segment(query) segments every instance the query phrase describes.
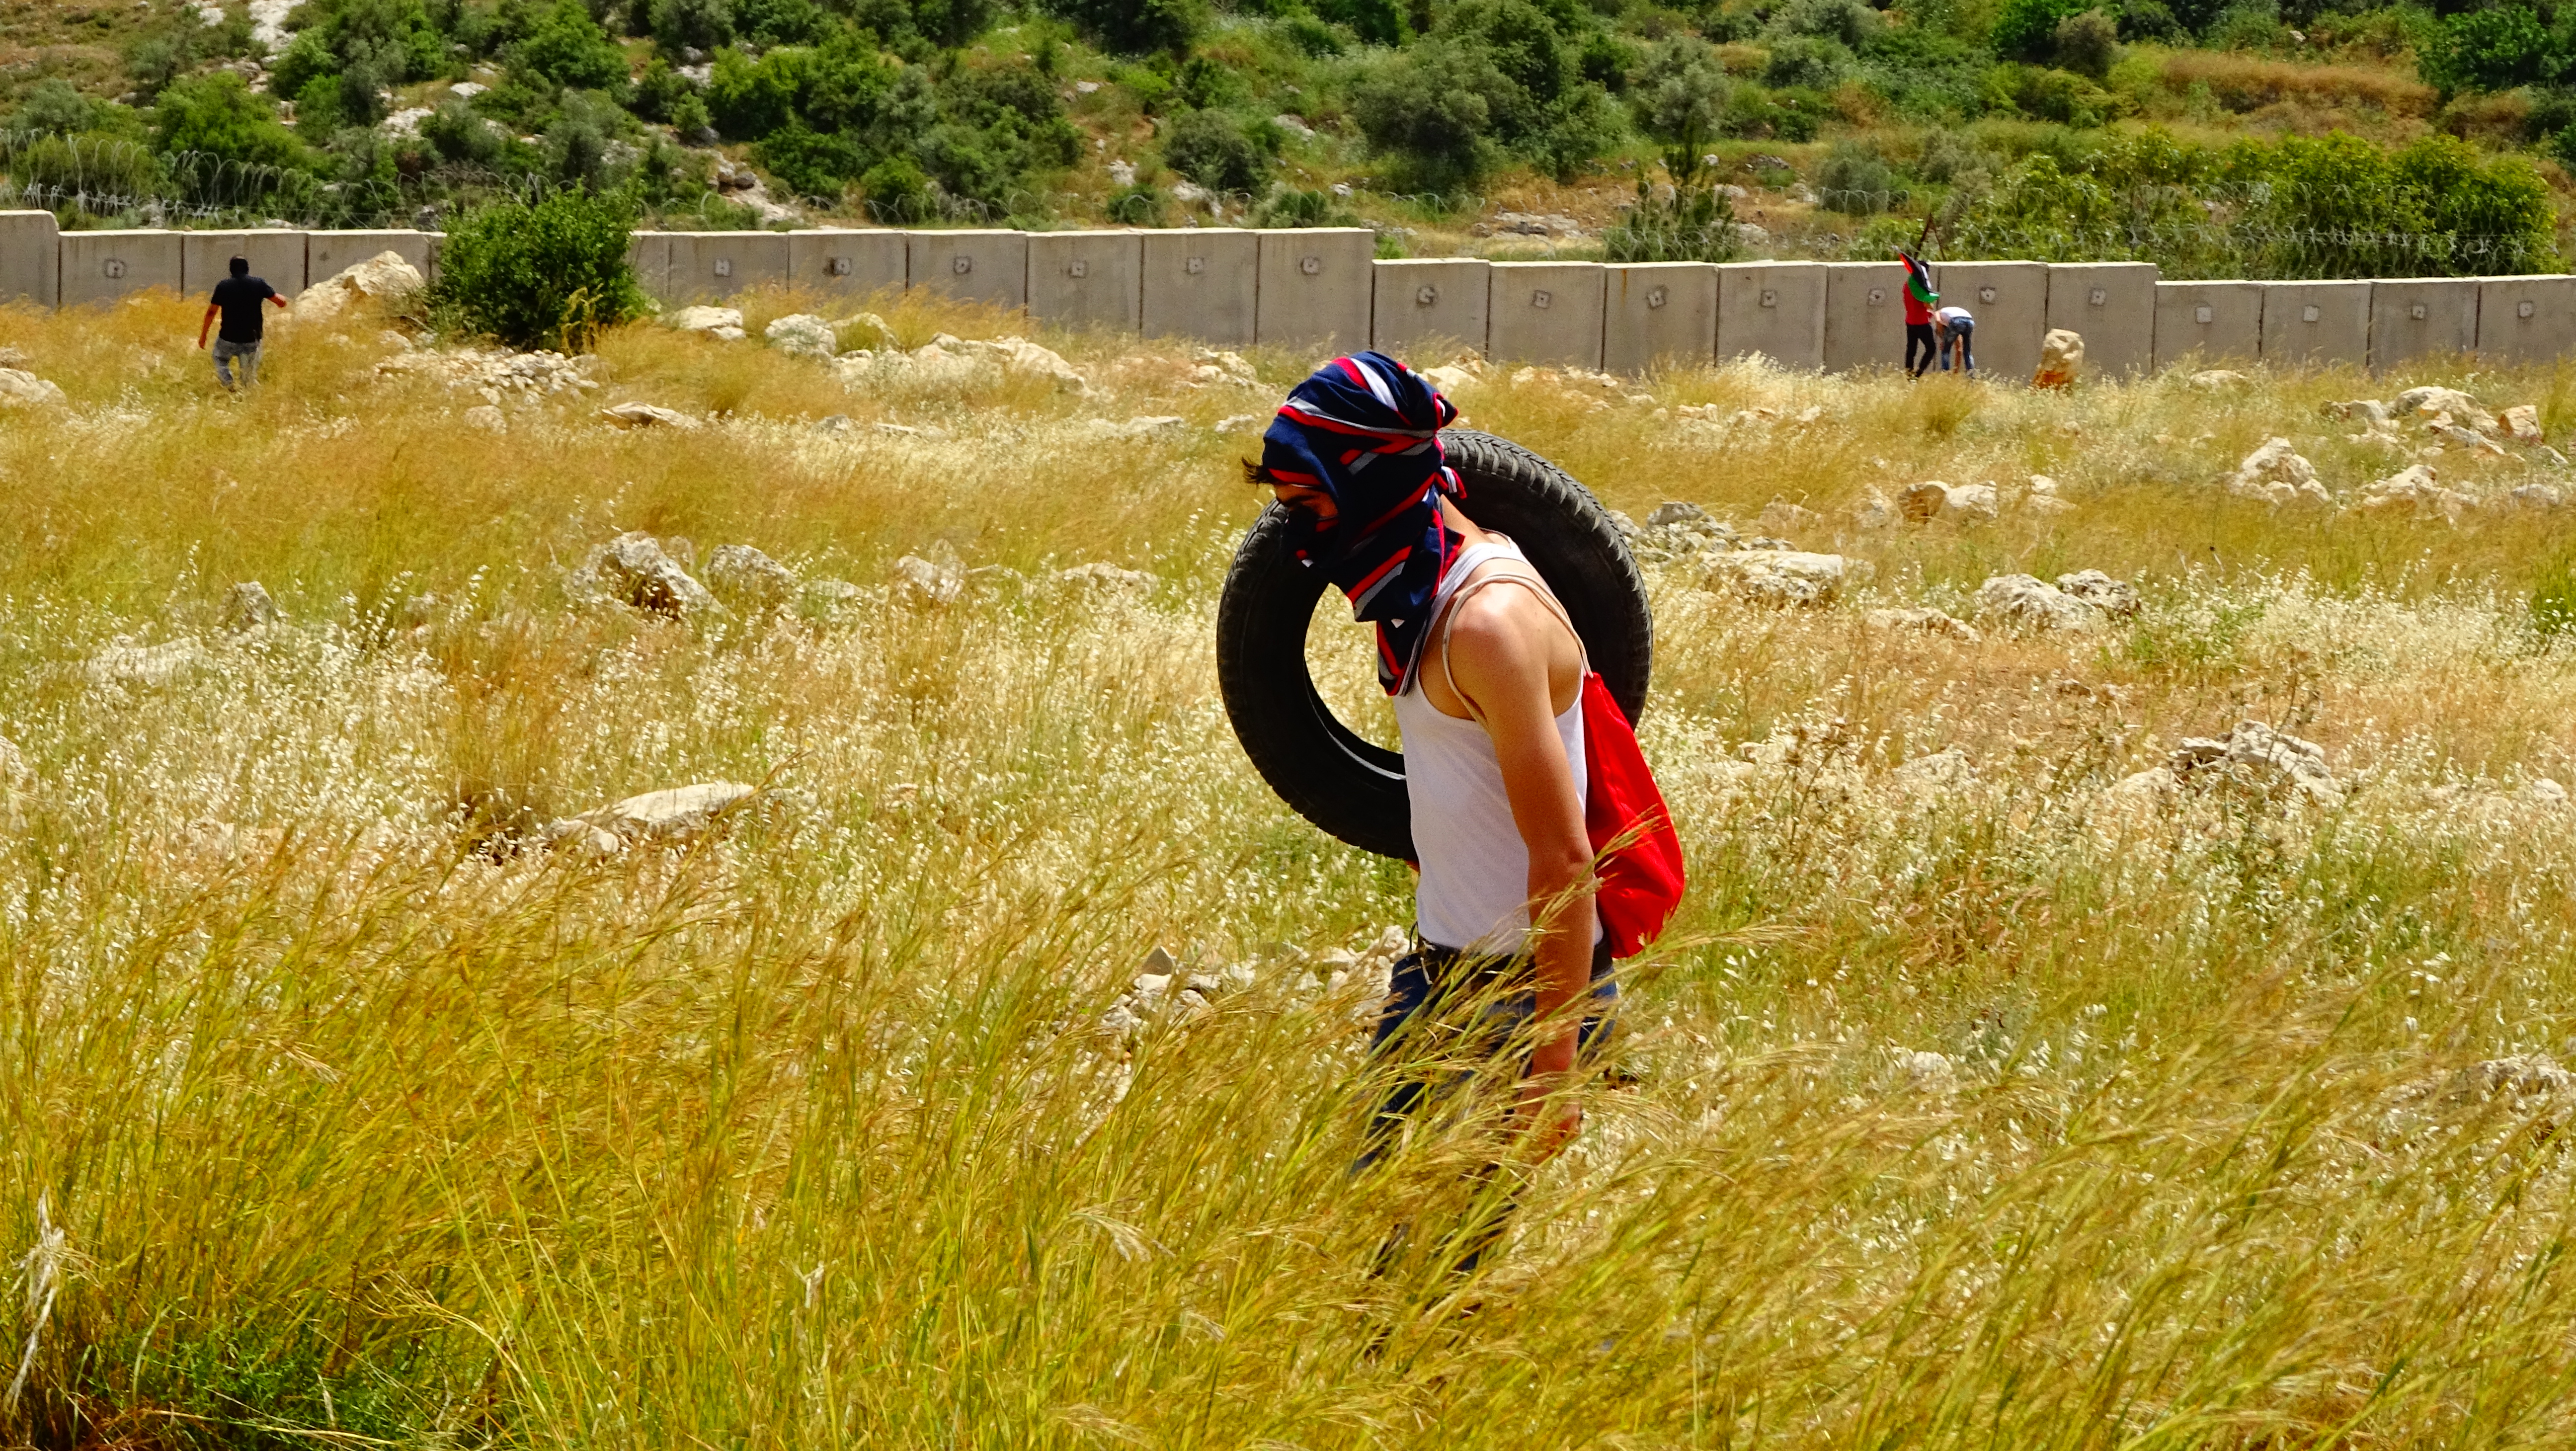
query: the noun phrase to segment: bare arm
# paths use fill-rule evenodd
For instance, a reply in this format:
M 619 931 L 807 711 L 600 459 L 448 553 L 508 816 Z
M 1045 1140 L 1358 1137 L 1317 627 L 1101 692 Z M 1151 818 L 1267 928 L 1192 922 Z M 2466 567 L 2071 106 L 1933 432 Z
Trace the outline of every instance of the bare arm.
M 1450 673 L 1494 743 L 1513 817 L 1527 849 L 1539 1033 L 1520 1109 L 1525 1120 L 1538 1113 L 1534 1146 L 1542 1154 L 1555 1152 L 1579 1125 L 1579 1109 L 1570 1102 L 1545 1110 L 1541 1102 L 1571 1083 L 1583 1003 L 1590 991 L 1594 891 L 1590 842 L 1571 762 L 1557 732 L 1551 675 L 1557 651 L 1571 647 L 1553 615 L 1517 587 L 1505 586 L 1467 603 L 1449 629 Z
M 209 303 L 201 320 L 200 334 L 197 343 L 198 348 L 205 349 L 208 332 L 219 313 L 219 309 L 214 303 Z

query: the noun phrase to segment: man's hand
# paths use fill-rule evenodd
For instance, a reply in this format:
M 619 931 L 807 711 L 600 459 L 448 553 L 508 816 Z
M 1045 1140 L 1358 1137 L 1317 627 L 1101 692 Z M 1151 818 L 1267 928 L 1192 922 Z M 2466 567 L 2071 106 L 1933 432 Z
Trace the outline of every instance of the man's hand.
M 201 351 L 206 347 L 208 333 L 219 312 L 215 305 L 209 304 L 202 318 L 197 346 Z

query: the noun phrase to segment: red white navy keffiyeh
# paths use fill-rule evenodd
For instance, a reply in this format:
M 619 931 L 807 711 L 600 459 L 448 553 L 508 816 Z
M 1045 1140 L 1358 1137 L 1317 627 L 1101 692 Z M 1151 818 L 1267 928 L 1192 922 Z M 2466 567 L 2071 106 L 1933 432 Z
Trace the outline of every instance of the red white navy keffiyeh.
M 1459 476 L 1445 465 L 1437 431 L 1455 419 L 1457 410 L 1422 377 L 1392 358 L 1373 351 L 1332 360 L 1293 390 L 1264 435 L 1263 465 L 1277 482 L 1320 492 L 1331 500 L 1333 517 L 1299 509 L 1290 541 L 1308 567 L 1319 568 L 1350 599 L 1355 618 L 1377 623 L 1379 680 L 1389 695 L 1399 694 L 1410 678 L 1427 621 L 1425 615 L 1461 540 L 1441 522 L 1435 498 L 1464 495 Z

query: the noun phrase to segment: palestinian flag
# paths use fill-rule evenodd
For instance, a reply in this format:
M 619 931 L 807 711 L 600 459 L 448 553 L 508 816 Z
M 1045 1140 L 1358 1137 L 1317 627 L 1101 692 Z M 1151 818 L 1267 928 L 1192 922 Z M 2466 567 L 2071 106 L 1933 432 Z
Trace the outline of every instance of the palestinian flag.
M 1900 254 L 1900 259 L 1907 273 L 1906 292 L 1918 305 L 1929 308 L 1938 303 L 1940 295 L 1933 289 L 1928 269 L 1921 261 L 1909 255 Z

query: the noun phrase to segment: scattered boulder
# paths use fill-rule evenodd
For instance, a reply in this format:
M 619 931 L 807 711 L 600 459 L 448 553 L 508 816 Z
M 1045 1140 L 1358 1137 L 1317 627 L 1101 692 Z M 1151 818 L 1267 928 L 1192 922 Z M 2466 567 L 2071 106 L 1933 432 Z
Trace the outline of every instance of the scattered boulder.
M 1651 512 L 1645 525 L 1637 529 L 1630 542 L 1633 555 L 1642 563 L 1665 563 L 1734 550 L 1739 546 L 1733 527 L 1712 517 L 1700 506 L 1684 501 L 1666 501 Z
M 892 583 L 898 597 L 917 607 L 932 608 L 953 604 L 962 596 L 965 587 L 964 572 L 953 563 L 940 563 L 909 554 L 897 559 L 891 569 Z
M 1980 586 L 1976 598 L 1976 618 L 2022 633 L 2065 630 L 2090 631 L 2101 628 L 2103 616 L 2094 606 L 2026 574 L 1990 577 Z
M 1109 592 L 1140 595 L 1149 592 L 1156 578 L 1148 572 L 1126 569 L 1103 562 L 1092 562 L 1063 569 L 1052 577 L 1058 586 L 1101 590 Z
M 1908 1090 L 1934 1096 L 1946 1096 L 1956 1092 L 1958 1085 L 1956 1066 L 1950 1058 L 1938 1052 L 1927 1050 L 1891 1049 L 1895 1068 L 1903 1075 Z
M 793 571 L 755 547 L 738 544 L 717 545 L 707 560 L 705 583 L 717 594 L 760 609 L 784 608 L 796 595 L 799 585 Z
M 2327 404 L 2327 411 L 2333 416 L 2348 420 L 2358 420 L 2370 428 L 2385 427 L 2390 421 L 2391 416 L 2388 404 L 2374 400 L 2352 400 Z
M 838 320 L 831 324 L 838 349 L 901 351 L 895 330 L 886 320 L 873 312 L 861 312 Z
M 2452 1074 L 2439 1094 L 2439 1100 L 2448 1107 L 2466 1107 L 2498 1099 L 2565 1095 L 2576 1090 L 2576 1076 L 2545 1054 L 2529 1054 L 2482 1061 L 2465 1066 Z
M 668 427 L 684 430 L 692 430 L 701 427 L 700 421 L 689 415 L 670 409 L 631 400 L 600 410 L 599 417 L 621 429 Z
M 396 252 L 388 250 L 355 264 L 328 278 L 312 284 L 295 299 L 291 310 L 298 320 L 319 320 L 343 315 L 363 303 L 396 300 L 418 293 L 426 283 L 421 272 Z
M 2339 804 L 2342 794 L 2329 769 L 2321 747 L 2254 721 L 2243 721 L 2223 738 L 2184 738 L 2171 753 L 2168 764 L 2179 782 L 2190 784 L 2216 776 L 2270 795 L 2295 794 L 2323 806 Z
M 2566 492 L 2557 485 L 2543 482 L 2534 482 L 2517 486 L 2511 490 L 2509 497 L 2516 506 L 2535 511 L 2549 511 L 2562 507 L 2566 500 Z
M 989 359 L 999 364 L 1006 374 L 1050 378 L 1060 391 L 1081 394 L 1089 392 L 1087 381 L 1060 356 L 1051 350 L 1015 335 L 991 341 L 967 341 L 941 333 L 927 346 L 950 355 Z
M 1199 384 L 1219 384 L 1256 388 L 1261 386 L 1257 372 L 1247 360 L 1231 350 L 1200 349 L 1196 355 L 1196 363 L 1192 372 L 1192 381 Z M 1446 385 L 1435 383 L 1446 391 Z
M 838 352 L 836 331 L 831 323 L 814 314 L 799 313 L 783 316 L 769 323 L 764 330 L 764 337 L 772 347 L 791 354 L 829 360 Z
M 2501 417 L 2504 430 L 2515 442 L 2526 444 L 2540 444 L 2546 441 L 2536 406 L 2530 405 L 2519 405 L 2505 410 Z
M 1821 517 L 1813 511 L 1781 498 L 1776 497 L 1764 507 L 1759 519 L 1762 528 L 1772 534 L 1791 535 L 1806 532 L 1821 522 Z
M 2086 570 L 2059 576 L 2056 582 L 2057 588 L 2064 593 L 2094 606 L 2113 618 L 2132 618 L 2141 611 L 2142 602 L 2134 587 L 2097 569 Z
M 2042 338 L 2042 357 L 2033 379 L 2033 387 L 2043 389 L 2064 390 L 2070 387 L 2080 374 L 2084 357 L 2084 342 L 2079 334 L 2069 329 L 2051 329 Z
M 2287 437 L 2274 436 L 2244 458 L 2226 487 L 2228 494 L 2270 502 L 2276 506 L 2302 501 L 2327 505 L 2332 502 L 2310 462 L 2297 453 Z
M 743 314 L 739 308 L 700 305 L 681 308 L 667 315 L 664 322 L 678 331 L 701 333 L 727 341 L 741 341 L 746 335 L 743 326 Z
M 15 406 L 62 406 L 68 401 L 59 386 L 22 369 L 0 366 L 0 407 Z
M 679 843 L 697 838 L 743 802 L 759 794 L 754 786 L 728 781 L 713 781 L 643 793 L 548 825 L 539 832 L 548 845 L 605 856 L 637 842 Z
M 2492 457 L 2506 457 L 2506 451 L 2501 445 L 2485 435 L 2460 426 L 2444 417 L 2437 417 L 2428 426 L 2430 432 L 2473 453 L 2482 453 Z
M 2439 486 L 2434 468 L 2420 463 L 2366 486 L 2356 504 L 2362 510 L 2422 518 L 2439 517 L 2452 522 L 2478 506 L 2474 497 Z
M 651 613 L 677 618 L 720 609 L 714 595 L 666 552 L 661 542 L 643 532 L 629 532 L 606 544 L 594 547 L 567 583 L 575 598 L 610 601 Z
M 498 406 L 490 404 L 479 404 L 467 409 L 462 416 L 462 421 L 470 428 L 497 435 L 505 435 L 508 430 L 507 421 Z
M 1947 491 L 1941 516 L 1967 522 L 1987 522 L 1998 518 L 2000 510 L 1998 492 L 1992 484 L 1981 483 L 1951 487 Z
M 2075 506 L 2060 494 L 2057 481 L 2047 475 L 2033 475 L 2020 506 L 2027 512 L 2044 516 L 2051 516 L 2071 512 Z
M 1940 514 L 1948 503 L 1948 486 L 1938 481 L 1915 484 L 1899 492 L 1896 503 L 1903 517 L 1909 522 L 1917 524 L 1928 524 Z
M 1839 555 L 1785 550 L 1755 550 L 1707 555 L 1703 587 L 1725 590 L 1753 603 L 1783 607 L 1811 607 L 1831 603 L 1854 572 L 1851 562 Z
M 228 634 L 246 634 L 282 620 L 282 612 L 259 581 L 237 582 L 226 595 L 223 628 Z
M 2393 402 L 2393 411 L 2399 415 L 2419 415 L 2431 419 L 2447 413 L 2451 422 L 2465 425 L 2482 434 L 2494 433 L 2497 427 L 2497 419 L 2471 396 L 2456 389 L 2434 386 L 2411 388 L 2399 394 Z
M 1896 504 L 1881 491 L 1873 487 L 1865 490 L 1861 498 L 1850 507 L 1849 516 L 1855 527 L 1865 530 L 1875 530 L 1893 527 L 1901 517 Z
M 1478 379 L 1462 367 L 1452 364 L 1436 366 L 1421 370 L 1422 376 L 1431 382 L 1442 394 L 1450 394 Z
M 1974 627 L 1938 609 L 1926 607 L 1872 609 L 1864 617 L 1864 622 L 1871 628 L 1892 630 L 1911 629 L 1947 636 L 1971 644 L 1978 643 L 1983 637 Z
M 2226 369 L 2210 369 L 2194 373 L 2188 378 L 2189 385 L 2199 390 L 2213 392 L 2228 391 L 2247 386 L 2252 382 L 2251 378 L 2243 372 Z
M 210 664 L 212 658 L 197 640 L 184 638 L 153 646 L 132 645 L 121 637 L 87 661 L 85 673 L 93 684 L 156 688 L 166 686 Z

